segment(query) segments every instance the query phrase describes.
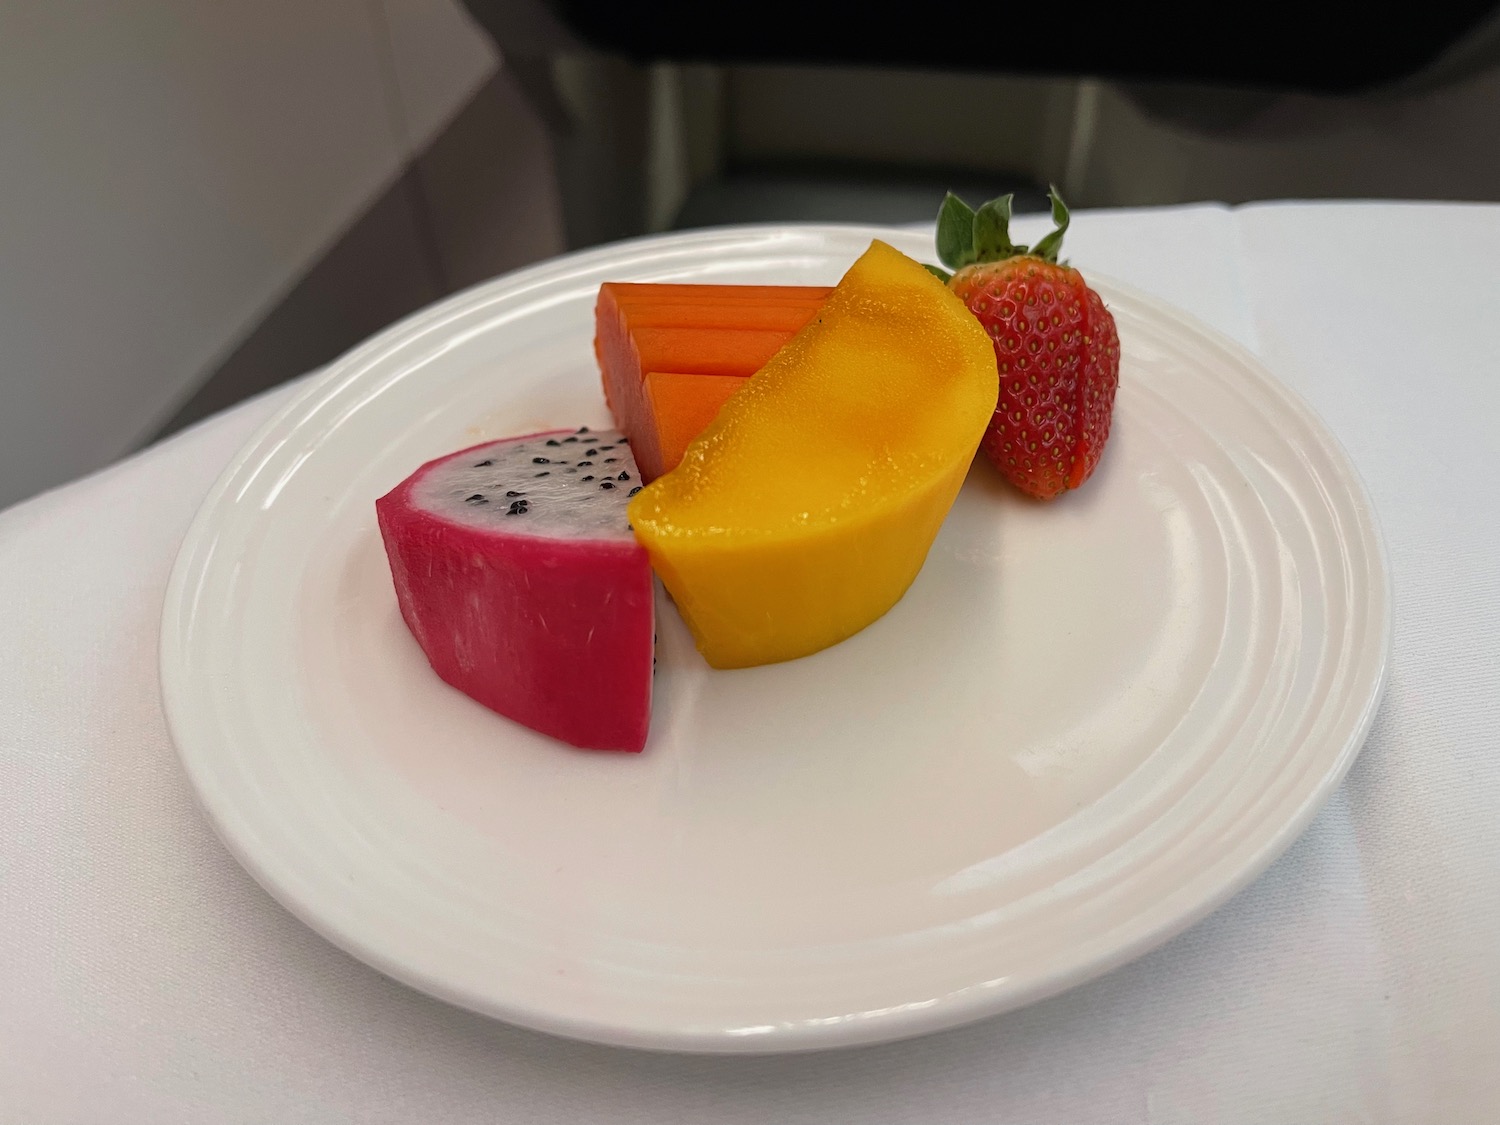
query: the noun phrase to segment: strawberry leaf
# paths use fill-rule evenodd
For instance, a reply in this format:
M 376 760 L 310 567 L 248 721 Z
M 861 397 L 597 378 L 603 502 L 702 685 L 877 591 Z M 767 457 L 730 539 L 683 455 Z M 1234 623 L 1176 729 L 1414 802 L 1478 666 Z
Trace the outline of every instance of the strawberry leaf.
M 944 198 L 938 217 L 936 239 L 938 255 L 941 261 L 951 269 L 958 270 L 976 260 L 974 241 L 974 211 L 957 196 L 950 192 Z
M 984 204 L 974 215 L 973 226 L 973 238 L 976 260 L 980 262 L 994 262 L 1025 253 L 1027 248 L 1011 243 L 1008 231 L 1011 214 L 1013 196 L 1008 194 Z
M 952 274 L 934 265 L 922 263 L 924 267 L 946 285 L 951 280 Z
M 1056 262 L 1063 238 L 1069 224 L 1069 211 L 1054 186 L 1049 188 L 1052 218 L 1056 228 L 1037 243 L 1032 251 L 1034 255 L 1050 262 Z

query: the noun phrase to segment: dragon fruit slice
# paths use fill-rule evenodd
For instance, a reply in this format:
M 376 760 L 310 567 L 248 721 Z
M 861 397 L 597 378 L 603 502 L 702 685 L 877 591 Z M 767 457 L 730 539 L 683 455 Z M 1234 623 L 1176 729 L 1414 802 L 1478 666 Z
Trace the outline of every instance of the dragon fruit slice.
M 429 462 L 375 504 L 402 616 L 440 678 L 484 705 L 544 734 L 583 748 L 641 751 L 649 722 L 654 644 L 653 581 L 646 553 L 635 541 L 626 522 L 626 503 L 641 485 L 628 442 L 617 432 L 584 430 L 547 432 L 487 443 Z

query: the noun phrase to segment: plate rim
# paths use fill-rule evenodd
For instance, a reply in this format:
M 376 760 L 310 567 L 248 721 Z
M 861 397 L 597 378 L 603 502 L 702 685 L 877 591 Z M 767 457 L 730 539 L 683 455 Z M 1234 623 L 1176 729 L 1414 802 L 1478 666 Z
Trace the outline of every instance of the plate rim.
M 195 704 L 182 698 L 183 641 L 187 633 L 191 587 L 223 500 L 251 463 L 264 457 L 266 442 L 319 401 L 332 398 L 367 367 L 467 309 L 486 305 L 502 292 L 519 296 L 531 288 L 550 285 L 639 247 L 698 249 L 718 243 L 744 245 L 747 240 L 830 235 L 908 236 L 925 228 L 812 222 L 747 224 L 642 236 L 568 253 L 482 282 L 418 309 L 364 340 L 313 375 L 242 443 L 199 504 L 174 559 L 162 609 L 158 664 L 163 711 L 172 742 L 198 802 L 216 835 L 235 859 L 275 901 L 327 941 L 393 979 L 449 1003 L 512 1024 L 576 1040 L 649 1050 L 711 1054 L 776 1054 L 876 1044 L 961 1026 L 1057 995 L 1134 960 L 1197 924 L 1254 881 L 1299 838 L 1341 783 L 1369 737 L 1389 681 L 1393 636 L 1391 573 L 1385 539 L 1365 481 L 1337 434 L 1299 393 L 1281 381 L 1254 352 L 1216 327 L 1144 290 L 1089 268 L 1089 282 L 1127 298 L 1191 335 L 1201 337 L 1256 373 L 1264 387 L 1318 437 L 1340 472 L 1363 523 L 1375 617 L 1364 620 L 1377 626 L 1378 668 L 1360 707 L 1359 717 L 1328 768 L 1304 792 L 1300 804 L 1237 868 L 1171 917 L 1100 953 L 1011 989 L 962 989 L 927 1007 L 882 1018 L 822 1028 L 788 1027 L 760 1036 L 734 1036 L 725 1030 L 642 1031 L 608 1021 L 575 1018 L 471 995 L 395 961 L 354 933 L 344 933 L 283 885 L 232 827 L 230 812 L 186 744 L 187 711 Z

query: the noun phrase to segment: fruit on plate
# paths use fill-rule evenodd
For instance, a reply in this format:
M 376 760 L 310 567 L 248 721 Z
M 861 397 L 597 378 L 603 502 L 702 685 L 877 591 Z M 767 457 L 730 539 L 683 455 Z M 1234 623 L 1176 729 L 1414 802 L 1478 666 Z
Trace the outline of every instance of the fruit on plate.
M 734 388 L 721 381 L 728 377 L 744 378 L 754 373 L 814 316 L 829 292 L 827 287 L 688 284 L 608 283 L 600 286 L 596 309 L 595 348 L 608 404 L 620 429 L 630 437 L 644 479 L 649 482 L 675 466 L 686 443 L 681 437 L 683 423 L 690 419 L 702 419 L 689 438 L 708 423 Z
M 819 307 L 831 290 L 826 286 L 756 285 L 734 285 L 699 283 L 642 283 L 608 282 L 601 285 L 598 305 L 613 315 L 627 315 L 633 324 L 669 326 L 746 327 L 774 327 L 784 325 L 786 310 Z M 704 310 L 702 321 L 691 320 L 693 308 Z M 781 318 L 770 324 L 765 317 Z
M 436 673 L 449 684 L 504 716 L 577 747 L 640 752 L 646 742 L 650 711 L 654 646 L 653 581 L 647 556 L 626 525 L 627 498 L 641 486 L 627 440 L 616 431 L 560 430 L 487 443 L 426 463 L 375 504 L 402 616 Z
M 711 666 L 733 668 L 794 659 L 839 642 L 877 619 L 899 600 L 917 574 L 965 476 L 997 401 L 995 354 L 982 328 L 957 298 L 920 265 L 878 240 L 849 270 L 816 317 L 725 403 L 714 422 L 690 444 L 679 466 L 645 488 L 628 508 L 631 523 Z
M 1120 346 L 1114 318 L 1078 271 L 1057 258 L 1068 223 L 1068 210 L 1054 189 L 1050 194 L 1055 229 L 1032 247 L 1013 244 L 1009 237 L 1011 196 L 991 201 L 975 211 L 949 193 L 939 214 L 937 237 L 939 257 L 954 273 L 946 282 L 982 324 L 993 343 L 999 371 L 999 398 L 981 447 L 990 461 L 1011 483 L 1037 499 L 1049 499 L 1081 485 L 1095 471 L 1109 434 L 1119 374 Z
M 797 331 L 828 296 L 830 286 L 760 286 L 717 284 L 610 283 L 602 284 L 596 308 L 620 320 L 627 329 L 647 327 L 732 329 Z
M 648 479 L 669 471 L 679 464 L 688 446 L 714 419 L 732 394 L 746 384 L 746 377 L 663 372 L 651 372 L 645 376 L 645 390 L 656 448 L 659 452 L 661 471 Z

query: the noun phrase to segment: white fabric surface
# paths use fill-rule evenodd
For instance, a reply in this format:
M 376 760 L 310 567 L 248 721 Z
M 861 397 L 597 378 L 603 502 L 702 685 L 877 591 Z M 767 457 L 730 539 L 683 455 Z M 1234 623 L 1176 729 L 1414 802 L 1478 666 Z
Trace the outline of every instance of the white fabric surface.
M 1500 473 L 1500 267 L 1500 206 L 1290 205 L 1082 213 L 1068 241 L 1073 261 L 1163 296 L 1245 342 L 1323 415 L 1362 471 L 1386 533 L 1395 590 L 1395 648 L 1389 695 L 1350 777 L 1304 837 L 1254 885 L 1196 928 L 1139 961 L 1057 999 L 972 1027 L 899 1044 L 809 1056 L 723 1059 L 662 1056 L 574 1044 L 488 1022 L 395 984 L 324 942 L 278 907 L 228 856 L 201 817 L 163 726 L 155 652 L 163 588 L 180 538 L 213 477 L 289 391 L 255 400 L 103 473 L 0 514 L 0 1124 L 226 1122 L 836 1123 L 956 1122 L 1490 1122 L 1500 1111 Z

